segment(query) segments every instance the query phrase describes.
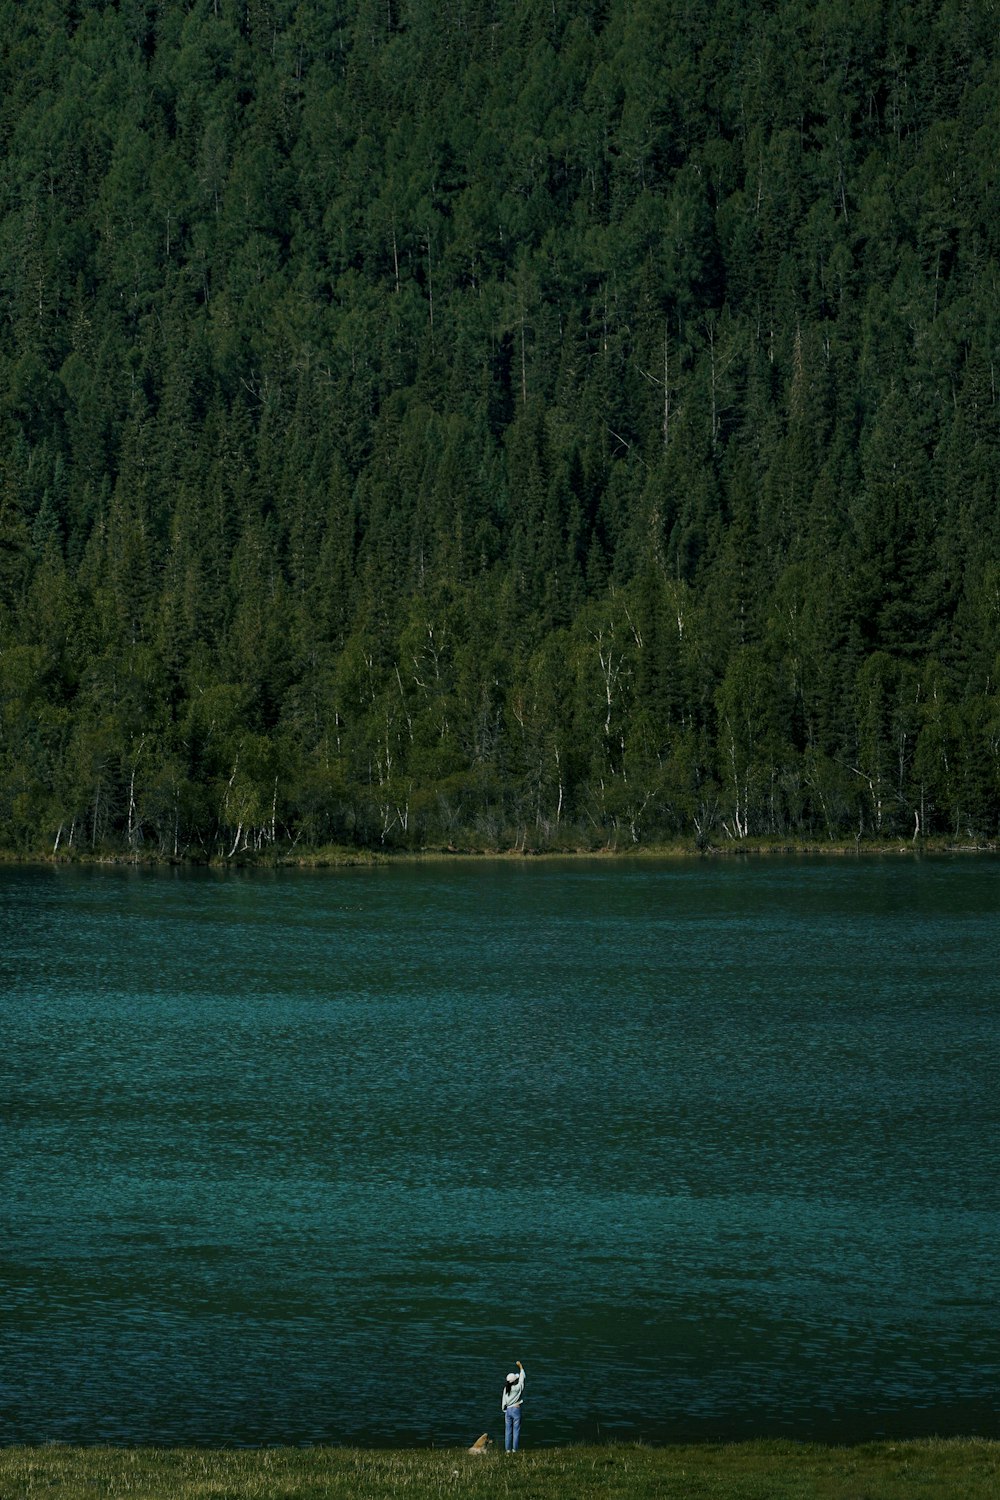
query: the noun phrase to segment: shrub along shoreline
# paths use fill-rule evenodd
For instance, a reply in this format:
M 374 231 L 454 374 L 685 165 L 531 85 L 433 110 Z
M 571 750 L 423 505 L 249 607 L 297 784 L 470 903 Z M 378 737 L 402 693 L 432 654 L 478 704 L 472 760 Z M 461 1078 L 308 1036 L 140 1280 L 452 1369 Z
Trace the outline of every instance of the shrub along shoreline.
M 230 858 L 189 853 L 173 857 L 152 851 L 23 851 L 0 848 L 0 865 L 36 867 L 116 866 L 229 869 L 310 869 L 383 866 L 493 860 L 544 862 L 590 860 L 643 863 L 653 860 L 699 860 L 708 858 L 787 857 L 848 857 L 995 855 L 1000 849 L 1000 843 L 992 840 L 957 841 L 948 837 L 824 842 L 781 839 L 744 841 L 699 845 L 692 841 L 635 845 L 606 845 L 541 849 L 528 846 L 431 846 L 407 850 L 333 845 L 315 848 L 274 848 L 257 852 L 244 851 Z
M 0 1449 L 0 1495 L 14 1497 L 44 1493 L 51 1500 L 75 1500 L 79 1497 L 128 1495 L 131 1500 L 280 1497 L 284 1500 L 374 1500 L 403 1494 L 411 1500 L 436 1500 L 443 1495 L 488 1496 L 529 1495 L 538 1500 L 674 1500 L 767 1498 L 773 1500 L 920 1500 L 930 1496 L 961 1500 L 995 1500 L 1000 1474 L 1000 1441 L 962 1438 L 883 1442 L 841 1447 L 779 1441 L 652 1447 L 638 1445 L 576 1446 L 531 1450 L 510 1457 L 494 1448 L 481 1458 L 460 1449 L 370 1450 L 331 1447 L 222 1450 L 88 1447 L 53 1445 Z

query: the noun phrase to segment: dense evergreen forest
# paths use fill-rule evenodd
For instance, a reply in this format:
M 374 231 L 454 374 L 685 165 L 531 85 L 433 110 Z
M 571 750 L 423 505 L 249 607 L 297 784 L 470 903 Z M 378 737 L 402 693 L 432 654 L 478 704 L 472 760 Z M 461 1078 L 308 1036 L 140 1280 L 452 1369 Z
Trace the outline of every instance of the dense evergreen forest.
M 33 0 L 0 0 L 0 838 L 7 850 L 221 856 L 335 845 L 544 849 L 767 839 L 995 838 L 1000 820 L 1000 302 L 1000 16 L 994 0 Z

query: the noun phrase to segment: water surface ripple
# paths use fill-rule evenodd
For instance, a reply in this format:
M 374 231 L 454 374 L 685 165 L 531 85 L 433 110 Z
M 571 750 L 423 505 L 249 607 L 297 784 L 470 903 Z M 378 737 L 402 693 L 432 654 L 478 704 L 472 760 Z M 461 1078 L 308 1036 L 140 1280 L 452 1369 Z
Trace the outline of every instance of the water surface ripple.
M 767 1434 L 840 1440 L 930 1432 L 996 1434 L 1000 1363 L 995 1287 L 1000 1283 L 998 865 L 994 860 L 774 860 L 683 863 L 491 863 L 276 875 L 114 870 L 0 870 L 0 1329 L 0 1441 L 452 1443 L 499 1427 L 499 1383 L 515 1357 L 529 1370 L 524 1437 L 533 1444 L 604 1435 L 662 1440 Z

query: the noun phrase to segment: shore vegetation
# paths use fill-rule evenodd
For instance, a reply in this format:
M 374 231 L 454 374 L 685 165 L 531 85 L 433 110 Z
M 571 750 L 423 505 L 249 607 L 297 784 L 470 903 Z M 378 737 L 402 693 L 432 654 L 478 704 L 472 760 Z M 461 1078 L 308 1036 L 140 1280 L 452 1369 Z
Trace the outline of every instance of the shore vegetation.
M 242 1450 L 128 1449 L 56 1446 L 0 1449 L 0 1493 L 14 1500 L 44 1494 L 48 1500 L 81 1500 L 98 1494 L 110 1500 L 274 1500 L 381 1500 L 404 1495 L 410 1500 L 439 1500 L 443 1497 L 530 1497 L 535 1500 L 745 1500 L 751 1496 L 776 1500 L 928 1500 L 994 1500 L 1000 1476 L 1000 1444 L 989 1440 L 892 1441 L 845 1448 L 762 1441 L 734 1445 L 565 1447 L 507 1455 L 493 1448 L 480 1458 L 459 1449 L 392 1451 L 330 1448 Z

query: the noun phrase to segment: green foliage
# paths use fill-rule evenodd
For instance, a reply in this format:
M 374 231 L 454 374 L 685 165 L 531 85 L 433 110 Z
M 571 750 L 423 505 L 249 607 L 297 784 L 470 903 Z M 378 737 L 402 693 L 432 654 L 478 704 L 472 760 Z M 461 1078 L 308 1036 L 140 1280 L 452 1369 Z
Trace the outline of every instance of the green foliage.
M 0 5 L 0 845 L 236 858 L 296 845 L 602 847 L 670 839 L 996 838 L 1000 821 L 998 239 L 993 172 L 1000 132 L 997 28 L 971 6 L 657 4 L 434 6 L 423 0 L 83 7 Z

